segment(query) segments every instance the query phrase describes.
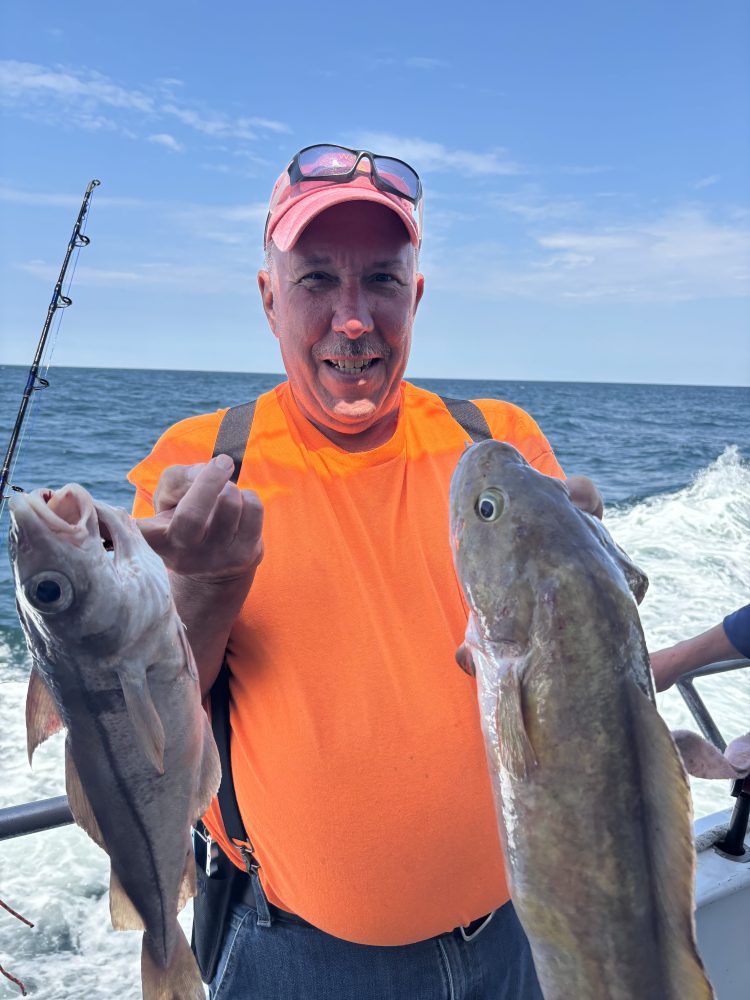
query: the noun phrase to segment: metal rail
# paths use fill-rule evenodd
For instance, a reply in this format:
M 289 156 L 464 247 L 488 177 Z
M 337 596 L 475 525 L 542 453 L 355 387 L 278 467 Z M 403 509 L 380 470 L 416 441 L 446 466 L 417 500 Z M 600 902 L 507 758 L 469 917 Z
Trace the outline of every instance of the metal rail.
M 685 674 L 677 681 L 676 686 L 704 736 L 723 752 L 726 748 L 726 743 L 718 729 L 705 704 L 695 689 L 693 682 L 697 678 L 723 673 L 750 667 L 750 660 L 744 658 L 717 662 L 696 669 Z
M 0 810 L 0 841 L 74 823 L 66 795 L 56 797 L 12 806 Z
M 53 798 L 11 806 L 0 810 L 0 841 L 74 823 L 66 795 Z M 726 748 L 726 744 L 707 708 L 692 684 L 696 678 L 750 667 L 750 660 L 742 659 L 714 663 L 690 672 L 677 681 L 677 687 L 703 734 L 722 751 Z M 717 846 L 726 853 L 741 857 L 750 817 L 750 779 L 734 782 L 732 793 L 737 799 L 727 835 L 722 843 Z
M 727 745 L 702 699 L 696 690 L 693 683 L 696 678 L 727 672 L 750 667 L 750 660 L 742 658 L 710 664 L 685 674 L 677 683 L 677 687 L 692 715 L 705 737 L 723 752 Z M 737 859 L 744 859 L 746 853 L 745 840 L 750 822 L 750 777 L 733 781 L 731 795 L 736 799 L 728 829 L 723 839 L 715 845 L 723 853 Z

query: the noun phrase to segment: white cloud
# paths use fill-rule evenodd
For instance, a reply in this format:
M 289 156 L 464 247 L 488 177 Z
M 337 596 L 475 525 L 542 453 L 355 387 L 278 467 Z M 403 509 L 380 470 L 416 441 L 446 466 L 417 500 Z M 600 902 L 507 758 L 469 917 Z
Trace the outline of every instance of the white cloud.
M 78 267 L 76 271 L 76 284 L 80 286 L 111 288 L 127 288 L 139 286 L 166 287 L 200 295 L 220 293 L 225 294 L 255 294 L 254 274 L 248 269 L 201 265 L 181 265 L 167 262 L 151 263 L 139 263 L 127 269 Z M 34 276 L 47 283 L 54 282 L 59 269 L 53 264 L 34 260 L 17 264 L 18 269 Z
M 580 201 L 563 195 L 552 196 L 535 186 L 528 185 L 517 191 L 491 195 L 489 200 L 492 205 L 507 213 L 518 217 L 528 223 L 535 223 L 579 217 L 584 208 Z
M 431 283 L 443 288 L 492 299 L 533 298 L 546 301 L 635 302 L 676 302 L 710 298 L 750 298 L 750 225 L 745 221 L 723 221 L 711 215 L 705 207 L 686 204 L 654 218 L 596 230 L 570 229 L 539 234 L 524 252 L 496 242 L 450 248 L 450 264 L 432 256 L 428 276 Z
M 141 128 L 169 118 L 176 119 L 187 128 L 210 137 L 224 137 L 240 141 L 254 141 L 260 132 L 284 133 L 290 130 L 285 123 L 262 117 L 248 116 L 233 117 L 219 111 L 203 107 L 183 97 L 184 86 L 180 80 L 162 79 L 141 87 L 129 88 L 94 70 L 61 66 L 48 66 L 12 60 L 0 60 L 0 104 L 14 109 L 25 116 L 51 123 L 64 122 L 80 128 L 116 130 L 132 138 L 138 137 Z M 155 135 L 170 135 L 167 131 L 147 134 L 150 140 Z M 181 90 L 179 98 L 175 96 L 175 90 Z
M 51 68 L 35 64 L 10 60 L 0 60 L 0 93 L 5 103 L 30 102 L 36 105 L 46 104 L 52 101 L 68 105 L 81 100 L 86 106 L 99 105 L 149 114 L 154 111 L 154 100 L 140 90 L 128 90 L 114 83 L 102 74 L 94 71 L 80 71 L 58 67 Z
M 593 253 L 610 252 L 614 250 L 631 249 L 641 245 L 640 234 L 629 233 L 622 231 L 606 231 L 598 233 L 564 232 L 545 236 L 539 236 L 538 241 L 539 245 L 545 248 L 588 254 Z
M 714 174 L 702 178 L 698 180 L 692 185 L 694 189 L 699 190 L 714 185 L 719 182 L 720 178 L 719 174 Z
M 79 194 L 71 193 L 54 193 L 20 190 L 8 186 L 0 185 L 0 202 L 26 205 L 32 207 L 80 208 L 83 196 L 83 189 Z M 113 207 L 126 208 L 141 207 L 151 204 L 145 200 L 136 198 L 117 196 L 110 196 L 102 195 L 97 192 L 94 196 L 96 207 Z
M 167 133 L 157 133 L 148 136 L 148 140 L 153 143 L 161 145 L 175 152 L 181 152 L 185 149 L 184 145 L 179 142 L 171 135 Z
M 262 228 L 266 218 L 268 207 L 266 202 L 257 202 L 222 207 L 197 205 L 187 206 L 172 213 L 173 220 L 182 228 L 197 238 L 234 246 L 245 246 L 250 253 L 261 253 L 260 247 Z
M 477 175 L 513 175 L 521 172 L 519 165 L 507 159 L 502 149 L 488 152 L 476 152 L 464 150 L 452 150 L 439 143 L 415 137 L 399 137 L 388 133 L 364 132 L 357 135 L 354 145 L 404 160 L 409 163 L 420 173 L 426 173 L 432 171 L 446 171 Z

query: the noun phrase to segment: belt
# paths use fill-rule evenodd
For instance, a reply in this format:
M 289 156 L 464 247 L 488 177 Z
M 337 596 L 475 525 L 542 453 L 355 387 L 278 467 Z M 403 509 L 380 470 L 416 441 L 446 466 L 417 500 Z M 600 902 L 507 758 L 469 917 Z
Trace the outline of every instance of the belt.
M 253 886 L 253 879 L 258 878 L 255 874 L 254 876 L 241 878 L 240 883 L 241 886 L 235 901 L 252 909 L 257 911 L 257 903 L 255 893 Z M 267 902 L 268 909 L 272 919 L 290 922 L 315 929 L 314 926 L 297 915 Z
M 478 936 L 489 924 L 496 911 L 493 911 L 472 921 L 467 925 L 457 928 L 465 942 L 469 942 Z M 276 906 L 268 902 L 268 908 L 273 919 L 289 922 L 320 930 L 296 914 Z M 253 910 L 257 908 L 252 879 L 248 877 L 241 880 L 241 888 L 236 900 L 239 904 L 247 906 Z

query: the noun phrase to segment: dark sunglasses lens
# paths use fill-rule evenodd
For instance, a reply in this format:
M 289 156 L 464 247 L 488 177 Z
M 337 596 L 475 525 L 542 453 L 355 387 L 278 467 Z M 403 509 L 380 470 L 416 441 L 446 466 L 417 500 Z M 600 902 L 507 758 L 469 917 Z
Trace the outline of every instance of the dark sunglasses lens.
M 377 155 L 375 159 L 376 168 L 379 175 L 396 189 L 411 198 L 416 199 L 418 195 L 419 183 L 416 173 L 406 164 L 397 160 Z
M 298 163 L 301 174 L 305 177 L 328 176 L 348 173 L 352 168 L 356 160 L 356 154 L 337 146 L 331 145 L 317 145 L 298 154 Z

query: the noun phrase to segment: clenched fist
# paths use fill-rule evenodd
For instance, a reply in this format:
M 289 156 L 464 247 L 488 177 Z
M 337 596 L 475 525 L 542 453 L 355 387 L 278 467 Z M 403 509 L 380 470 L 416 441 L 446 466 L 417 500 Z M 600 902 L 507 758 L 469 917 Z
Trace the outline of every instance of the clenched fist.
M 154 495 L 155 517 L 138 519 L 138 526 L 146 540 L 173 573 L 218 583 L 251 577 L 261 560 L 263 553 L 262 533 L 263 509 L 260 499 L 253 491 L 239 489 L 230 479 L 235 464 L 228 455 L 219 455 L 207 463 L 188 466 L 175 465 L 164 469 Z

